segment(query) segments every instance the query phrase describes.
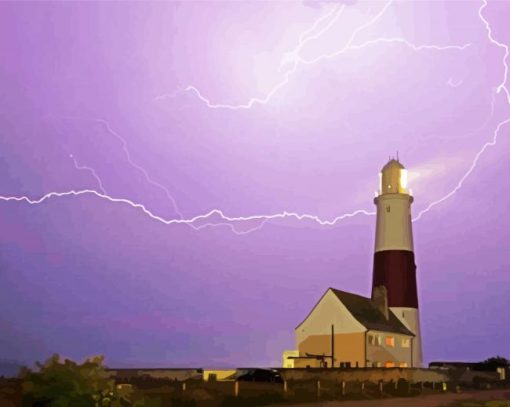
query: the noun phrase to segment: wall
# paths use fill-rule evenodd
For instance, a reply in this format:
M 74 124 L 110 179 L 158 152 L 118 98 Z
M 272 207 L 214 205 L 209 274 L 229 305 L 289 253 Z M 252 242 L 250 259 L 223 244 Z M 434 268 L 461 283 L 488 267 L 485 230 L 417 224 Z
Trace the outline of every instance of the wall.
M 412 367 L 412 354 L 411 356 L 412 337 L 391 333 L 375 331 L 369 331 L 367 334 L 367 359 L 369 363 L 380 362 L 383 364 L 379 367 L 385 367 L 385 362 L 391 362 L 395 363 L 395 367 L 401 367 L 398 363 L 403 362 L 407 363 L 407 365 L 402 367 Z M 380 335 L 382 340 L 381 345 L 371 344 L 368 343 L 369 335 L 375 336 L 376 335 Z M 393 337 L 395 347 L 386 346 L 386 337 Z M 401 346 L 401 340 L 405 338 L 409 339 L 409 347 L 405 348 Z M 376 367 L 373 364 L 372 367 Z
M 339 367 L 341 362 L 350 362 L 352 367 L 364 367 L 365 353 L 365 345 L 364 347 L 365 335 L 364 331 L 356 333 L 334 334 L 335 350 L 334 354 L 335 358 L 335 367 Z M 331 355 L 331 334 L 327 335 L 310 335 L 299 344 L 297 349 L 303 357 L 306 353 Z M 331 363 L 330 358 L 326 360 L 329 367 Z M 304 365 L 312 365 L 308 359 Z M 303 366 L 302 362 L 298 365 Z
M 291 368 L 295 367 L 295 359 L 290 358 L 299 356 L 299 350 L 287 350 L 282 353 L 282 367 L 287 368 Z
M 448 382 L 450 379 L 446 370 L 406 368 L 408 369 L 394 368 L 389 368 L 383 369 L 371 368 L 357 369 L 279 369 L 280 373 L 284 380 L 312 380 L 341 381 L 364 381 L 377 382 L 380 380 L 387 382 L 393 380 L 404 379 L 413 383 L 424 382 Z
M 390 309 L 394 314 L 409 330 L 415 334 L 413 341 L 413 367 L 422 367 L 423 363 L 423 359 L 421 339 L 421 333 L 419 317 L 419 311 L 417 308 L 401 307 L 391 307 Z
M 299 344 L 303 342 L 307 338 L 312 335 L 331 335 L 331 325 L 334 324 L 335 334 L 354 333 L 358 333 L 366 331 L 365 327 L 356 320 L 331 290 L 329 288 L 326 292 L 303 322 L 295 329 L 297 347 L 299 350 Z
M 232 377 L 235 375 L 237 371 L 236 369 L 224 370 L 208 370 L 204 369 L 203 374 L 203 380 L 208 382 L 210 374 L 211 375 L 215 375 L 217 381 L 218 380 L 219 381 L 227 379 L 232 380 L 236 380 Z
M 386 195 L 381 195 L 375 199 L 377 207 L 376 234 L 375 251 L 398 250 L 402 250 L 413 251 L 413 240 L 411 219 L 410 212 L 410 205 L 412 201 L 412 197 L 402 194 L 390 194 Z
M 323 366 L 320 360 L 303 358 L 305 359 L 295 359 L 294 362 L 294 368 L 308 368 L 306 367 L 315 368 L 322 368 Z

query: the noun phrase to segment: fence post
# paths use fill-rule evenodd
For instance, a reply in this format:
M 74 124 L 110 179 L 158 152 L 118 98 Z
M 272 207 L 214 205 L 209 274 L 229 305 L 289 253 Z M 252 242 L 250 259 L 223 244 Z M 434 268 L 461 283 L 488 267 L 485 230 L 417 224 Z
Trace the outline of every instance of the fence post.
M 423 390 L 424 386 L 423 382 L 424 381 L 420 382 L 420 392 L 423 393 Z
M 284 397 L 287 397 L 288 389 L 287 381 L 285 380 L 284 379 L 283 386 Z
M 320 398 L 321 390 L 320 384 L 320 380 L 317 380 L 317 397 Z
M 445 393 L 447 390 L 447 386 L 446 382 L 442 382 L 442 389 Z
M 394 384 L 394 387 L 397 392 L 398 389 L 398 380 L 396 380 Z
M 434 392 L 435 388 L 435 382 L 432 382 L 432 389 Z
M 239 393 L 239 383 L 236 379 L 234 387 L 234 393 L 235 397 L 238 397 Z
M 183 382 L 182 385 L 182 390 L 183 392 L 186 391 L 186 382 Z
M 383 389 L 383 380 L 380 380 L 379 383 L 379 391 L 382 395 Z
M 361 393 L 364 394 L 365 388 L 365 383 L 363 380 L 361 383 Z
M 341 382 L 342 396 L 345 396 L 346 382 L 344 381 Z

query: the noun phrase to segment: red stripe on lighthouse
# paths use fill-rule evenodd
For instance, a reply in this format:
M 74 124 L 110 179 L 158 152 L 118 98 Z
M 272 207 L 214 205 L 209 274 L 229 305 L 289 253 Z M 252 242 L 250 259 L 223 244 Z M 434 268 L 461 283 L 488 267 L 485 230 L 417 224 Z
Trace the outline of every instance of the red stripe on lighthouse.
M 400 250 L 379 251 L 374 254 L 373 283 L 373 289 L 378 286 L 384 285 L 387 289 L 388 303 L 388 307 L 401 307 L 418 308 L 417 288 L 416 279 L 416 267 L 414 259 L 414 253 L 410 251 Z

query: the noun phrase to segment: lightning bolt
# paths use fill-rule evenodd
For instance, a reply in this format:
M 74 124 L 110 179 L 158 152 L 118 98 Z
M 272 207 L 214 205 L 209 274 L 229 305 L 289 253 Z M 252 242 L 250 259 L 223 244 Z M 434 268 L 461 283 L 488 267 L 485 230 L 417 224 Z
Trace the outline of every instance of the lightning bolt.
M 173 98 L 177 97 L 177 95 L 182 91 L 180 90 L 175 90 L 175 91 L 168 93 L 163 94 L 158 96 L 153 99 L 156 100 L 160 100 L 169 98 Z
M 478 14 L 485 26 L 487 31 L 488 38 L 490 42 L 504 50 L 503 62 L 504 70 L 503 79 L 501 83 L 497 88 L 497 93 L 504 92 L 506 96 L 508 104 L 510 105 L 510 95 L 508 89 L 506 88 L 506 84 L 508 76 L 508 71 L 507 58 L 509 54 L 509 50 L 508 46 L 495 40 L 492 35 L 492 29 L 489 23 L 483 16 L 482 12 L 488 4 L 486 0 L 482 0 L 482 5 L 479 10 Z
M 311 60 L 299 60 L 304 64 L 314 64 L 323 60 L 335 58 L 344 53 L 351 50 L 357 50 L 365 48 L 369 46 L 384 43 L 392 43 L 403 44 L 415 51 L 428 50 L 426 49 L 437 50 L 449 50 L 453 49 L 460 50 L 464 50 L 473 44 L 469 43 L 462 45 L 451 45 L 441 46 L 424 44 L 426 45 L 417 45 L 403 38 L 379 38 L 372 40 L 370 40 L 358 45 L 350 45 L 353 40 L 352 36 L 349 43 L 342 49 L 333 53 L 321 55 Z
M 243 216 L 234 217 L 226 215 L 219 209 L 213 209 L 204 214 L 185 219 L 181 216 L 177 219 L 167 219 L 155 214 L 144 205 L 125 198 L 115 198 L 106 193 L 101 179 L 93 167 L 79 165 L 75 157 L 70 155 L 76 169 L 89 171 L 97 181 L 101 192 L 92 189 L 74 190 L 63 192 L 51 192 L 37 199 L 32 199 L 27 196 L 17 197 L 0 197 L 0 201 L 22 201 L 32 205 L 40 204 L 51 198 L 74 196 L 91 195 L 116 203 L 124 204 L 141 211 L 152 219 L 166 225 L 179 224 L 185 224 L 197 231 L 209 227 L 225 226 L 238 235 L 243 235 L 261 229 L 268 221 L 287 218 L 293 218 L 300 221 L 305 220 L 312 221 L 322 226 L 333 226 L 338 222 L 344 219 L 353 217 L 360 214 L 369 215 L 375 215 L 375 213 L 364 210 L 358 210 L 338 216 L 330 220 L 325 220 L 315 215 L 284 211 L 276 214 Z M 165 186 L 154 181 L 143 167 L 133 162 L 125 139 L 111 127 L 107 121 L 102 119 L 93 120 L 104 125 L 108 132 L 121 141 L 124 152 L 128 160 L 129 164 L 141 172 L 149 183 L 165 191 L 173 204 L 177 206 L 173 197 Z M 257 226 L 241 231 L 237 230 L 232 223 L 260 221 Z M 219 217 L 220 221 L 201 223 L 200 222 L 213 217 Z
M 183 216 L 179 209 L 175 200 L 171 194 L 167 187 L 153 180 L 145 169 L 133 161 L 126 140 L 111 128 L 110 124 L 106 120 L 102 119 L 95 119 L 95 121 L 102 124 L 108 132 L 120 141 L 122 145 L 122 148 L 129 164 L 143 174 L 144 177 L 147 182 L 163 191 L 169 200 L 172 204 L 175 212 L 182 220 Z
M 247 234 L 262 228 L 268 221 L 285 218 L 293 218 L 300 221 L 305 220 L 310 220 L 322 226 L 333 226 L 338 222 L 344 219 L 353 217 L 360 214 L 369 215 L 375 215 L 375 212 L 366 211 L 362 209 L 340 215 L 331 220 L 324 220 L 315 215 L 284 211 L 279 213 L 266 215 L 258 215 L 234 217 L 225 215 L 220 209 L 216 208 L 211 210 L 204 215 L 199 215 L 185 220 L 183 216 L 178 210 L 176 202 L 166 187 L 151 178 L 146 169 L 135 163 L 132 159 L 126 141 L 120 134 L 113 130 L 108 121 L 101 119 L 94 119 L 94 121 L 102 124 L 107 130 L 111 134 L 121 141 L 123 150 L 127 158 L 129 164 L 141 172 L 144 176 L 148 183 L 159 188 L 165 192 L 179 215 L 179 219 L 166 219 L 153 213 L 142 204 L 126 199 L 113 198 L 105 193 L 99 194 L 92 190 L 70 191 L 52 195 L 52 193 L 48 194 L 37 200 L 25 199 L 25 201 L 31 204 L 36 204 L 44 202 L 48 198 L 56 196 L 61 197 L 71 195 L 76 196 L 91 193 L 99 197 L 110 200 L 112 202 L 127 204 L 134 208 L 139 209 L 151 218 L 168 225 L 173 224 L 184 224 L 188 225 L 197 231 L 208 227 L 223 226 L 227 227 L 234 233 L 238 235 Z M 238 231 L 232 223 L 239 222 L 248 222 L 250 221 L 261 221 L 258 225 L 243 231 Z M 209 222 L 196 226 L 195 223 L 214 216 L 219 216 L 220 222 Z M 92 172 L 102 188 L 102 182 L 94 169 L 87 167 L 85 168 Z
M 336 22 L 342 13 L 345 7 L 343 4 L 341 8 L 337 5 L 332 7 L 330 11 L 316 20 L 310 28 L 306 30 L 300 35 L 298 44 L 295 49 L 289 52 L 285 53 L 281 60 L 278 72 L 281 72 L 284 65 L 288 63 L 293 63 L 295 66 L 298 62 L 298 57 L 299 53 L 306 43 L 314 39 L 318 38 Z M 189 85 L 186 89 L 179 89 L 172 92 L 163 94 L 155 97 L 156 101 L 169 98 L 176 98 L 179 93 L 185 92 L 193 89 L 197 92 L 200 93 L 197 89 Z M 308 35 L 314 31 L 315 31 L 318 25 L 330 17 L 340 8 L 335 17 L 322 29 L 316 34 L 309 36 Z
M 375 23 L 381 18 L 392 3 L 391 0 L 384 5 L 384 6 L 374 17 L 354 30 L 347 42 L 341 49 L 329 54 L 322 54 L 313 59 L 307 60 L 303 59 L 300 55 L 300 51 L 306 43 L 313 39 L 320 38 L 339 18 L 344 9 L 343 5 L 333 19 L 321 30 L 316 34 L 309 37 L 305 37 L 323 21 L 333 13 L 331 12 L 314 23 L 313 27 L 301 34 L 299 42 L 296 48 L 284 55 L 283 60 L 284 62 L 290 58 L 293 63 L 292 67 L 285 74 L 282 80 L 278 83 L 262 98 L 253 97 L 246 103 L 237 105 L 218 103 L 214 104 L 199 91 L 196 87 L 191 85 L 185 88 L 185 91 L 193 92 L 197 97 L 210 108 L 217 109 L 228 109 L 233 110 L 250 109 L 256 104 L 267 104 L 272 97 L 282 88 L 289 83 L 291 77 L 297 70 L 300 64 L 306 65 L 310 65 L 318 63 L 324 60 L 335 58 L 350 51 L 362 49 L 373 45 L 390 43 L 406 45 L 414 51 L 431 50 L 464 50 L 472 44 L 439 46 L 437 45 L 417 45 L 404 38 L 381 38 L 370 40 L 358 45 L 353 45 L 357 35 L 362 31 Z M 280 65 L 280 71 L 283 62 Z
M 279 69 L 277 70 L 280 72 L 285 64 L 290 62 L 294 64 L 294 65 L 298 63 L 300 58 L 300 53 L 303 47 L 309 42 L 320 37 L 336 23 L 342 14 L 345 8 L 343 4 L 339 11 L 339 6 L 337 5 L 330 10 L 330 12 L 316 20 L 312 26 L 301 34 L 297 45 L 292 51 L 285 53 L 281 60 Z M 338 11 L 333 19 L 331 19 L 329 23 L 318 32 L 316 34 L 307 36 L 315 30 L 322 21 L 326 20 L 333 14 Z
M 102 181 L 95 170 L 95 169 L 91 168 L 91 167 L 79 165 L 77 161 L 73 155 L 71 153 L 70 157 L 73 161 L 75 168 L 79 170 L 85 170 L 90 172 L 97 181 L 98 182 L 100 191 L 105 195 L 107 194 L 105 189 L 104 188 Z
M 498 136 L 501 129 L 504 125 L 510 122 L 510 117 L 497 124 L 491 140 L 485 143 L 475 156 L 470 167 L 451 191 L 441 198 L 431 203 L 416 216 L 413 221 L 419 220 L 422 216 L 433 208 L 455 195 L 461 188 L 465 181 L 475 169 L 482 154 L 490 147 L 496 145 Z M 510 97 L 508 89 L 506 87 L 508 72 L 507 58 L 509 54 L 508 46 L 497 41 L 492 35 L 492 29 L 488 21 L 483 16 L 482 11 L 487 5 L 487 0 L 482 0 L 482 5 L 477 12 L 479 16 L 486 28 L 489 41 L 493 44 L 504 49 L 503 64 L 504 70 L 503 79 L 496 89 L 496 93 L 505 92 L 507 104 L 510 105 Z M 494 98 L 493 100 L 493 110 L 494 108 Z
M 84 166 L 79 166 L 76 160 L 72 157 L 77 169 L 90 171 L 98 182 L 101 192 L 92 189 L 74 190 L 63 192 L 51 192 L 37 199 L 33 199 L 27 196 L 0 196 L 0 201 L 24 202 L 33 205 L 38 205 L 52 198 L 75 197 L 90 195 L 106 200 L 113 203 L 126 205 L 138 210 L 152 219 L 166 225 L 177 224 L 184 224 L 192 226 L 196 230 L 214 226 L 227 226 L 235 233 L 239 235 L 249 233 L 260 228 L 270 220 L 292 218 L 300 221 L 307 220 L 323 226 L 334 226 L 341 220 L 359 215 L 372 216 L 376 213 L 361 209 L 338 216 L 332 219 L 322 219 L 315 215 L 284 211 L 274 214 L 264 214 L 245 216 L 228 216 L 218 209 L 214 209 L 204 214 L 185 219 L 180 212 L 174 199 L 166 187 L 152 179 L 146 170 L 132 160 L 126 141 L 112 129 L 108 122 L 102 119 L 94 119 L 106 127 L 107 131 L 119 140 L 129 163 L 143 174 L 148 183 L 163 190 L 173 206 L 179 218 L 166 219 L 150 211 L 144 205 L 125 198 L 117 198 L 109 196 L 105 191 L 101 180 L 94 169 Z M 279 84 L 263 99 L 252 98 L 246 105 L 212 105 L 207 99 L 203 98 L 209 107 L 234 109 L 249 108 L 255 103 L 266 103 L 283 86 L 287 83 L 291 74 L 295 72 L 299 64 L 313 64 L 325 59 L 333 58 L 349 50 L 358 49 L 380 43 L 399 43 L 407 45 L 416 51 L 427 49 L 441 50 L 446 49 L 464 49 L 472 44 L 443 46 L 431 45 L 422 45 L 418 46 L 402 38 L 380 38 L 368 41 L 360 45 L 352 45 L 357 33 L 376 22 L 391 4 L 390 0 L 377 15 L 368 22 L 356 29 L 345 46 L 340 50 L 333 53 L 323 55 L 311 60 L 304 60 L 299 56 L 299 52 L 305 43 L 322 35 L 331 25 L 331 21 L 336 21 L 339 17 L 344 8 L 334 8 L 300 36 L 298 46 L 290 53 L 291 59 L 295 63 L 291 69 L 286 72 L 284 81 Z M 498 123 L 491 140 L 483 145 L 476 155 L 469 169 L 460 180 L 453 190 L 438 200 L 431 203 L 412 220 L 418 221 L 423 215 L 436 206 L 453 196 L 462 186 L 464 182 L 474 170 L 482 154 L 491 146 L 495 146 L 502 127 L 510 121 L 510 117 Z M 495 91 L 499 93 L 504 92 L 510 106 L 510 96 L 506 86 L 508 72 L 507 59 L 509 52 L 507 46 L 493 39 L 491 26 L 481 13 L 488 3 L 484 0 L 478 13 L 487 30 L 489 42 L 504 49 L 503 63 L 504 67 L 504 78 Z M 233 222 L 261 221 L 259 225 L 245 231 L 237 231 L 232 224 Z M 336 11 L 337 13 L 327 26 L 314 35 L 309 36 L 318 26 L 322 22 L 332 16 Z M 220 222 L 210 222 L 212 217 L 219 217 Z M 201 97 L 197 89 L 189 86 L 187 90 L 193 90 Z
M 498 135 L 502 126 L 510 122 L 510 118 L 509 118 L 497 124 L 492 140 L 486 143 L 476 155 L 469 169 L 460 180 L 453 190 L 440 199 L 431 203 L 414 218 L 413 221 L 417 221 L 426 213 L 435 206 L 436 206 L 445 201 L 454 195 L 462 186 L 464 182 L 474 170 L 481 156 L 485 151 L 488 147 L 496 145 Z
M 206 213 L 187 219 L 176 219 L 178 218 L 167 219 L 155 214 L 147 208 L 143 204 L 137 203 L 125 198 L 116 198 L 92 189 L 85 189 L 83 190 L 72 190 L 64 192 L 50 192 L 37 199 L 33 199 L 27 196 L 20 196 L 8 197 L 0 196 L 0 201 L 6 201 L 25 202 L 31 205 L 38 205 L 52 198 L 60 197 L 59 198 L 72 196 L 75 197 L 89 195 L 95 196 L 113 203 L 124 204 L 141 211 L 152 219 L 167 225 L 178 224 L 187 224 L 192 225 L 200 221 L 208 219 L 214 216 L 219 216 L 224 222 L 241 222 L 257 220 L 267 221 L 272 220 L 288 218 L 294 218 L 298 220 L 307 220 L 315 222 L 322 226 L 333 226 L 338 222 L 344 219 L 354 217 L 360 214 L 369 215 L 375 215 L 375 212 L 371 212 L 364 210 L 358 210 L 338 216 L 330 220 L 325 220 L 315 215 L 284 211 L 279 213 L 268 215 L 261 214 L 257 215 L 230 217 L 226 215 L 219 209 L 214 209 Z M 196 228 L 198 230 L 210 226 L 216 226 L 219 224 L 211 223 L 207 223 L 201 225 Z

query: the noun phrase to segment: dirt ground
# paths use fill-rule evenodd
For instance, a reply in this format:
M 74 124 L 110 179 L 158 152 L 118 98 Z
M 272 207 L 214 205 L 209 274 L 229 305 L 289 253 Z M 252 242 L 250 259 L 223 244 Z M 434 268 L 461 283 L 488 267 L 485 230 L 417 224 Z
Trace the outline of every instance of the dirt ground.
M 438 394 L 408 398 L 394 398 L 378 400 L 335 401 L 300 404 L 293 405 L 293 407 L 385 407 L 442 407 L 450 405 L 454 406 L 461 402 L 477 401 L 480 402 L 494 400 L 510 400 L 510 389 L 504 390 L 491 390 L 455 393 Z

